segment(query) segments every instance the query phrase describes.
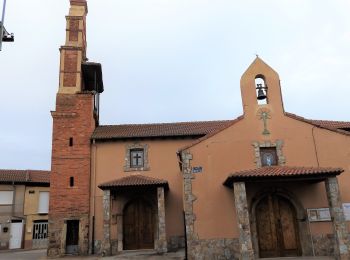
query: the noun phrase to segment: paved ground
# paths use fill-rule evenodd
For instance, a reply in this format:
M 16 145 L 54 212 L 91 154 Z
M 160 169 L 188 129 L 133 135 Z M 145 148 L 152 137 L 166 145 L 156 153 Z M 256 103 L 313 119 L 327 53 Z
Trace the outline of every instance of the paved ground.
M 328 257 L 285 257 L 281 258 L 261 258 L 261 260 L 333 260 L 336 258 Z
M 152 260 L 180 260 L 184 259 L 185 252 L 182 250 L 172 253 L 168 253 L 164 255 L 159 255 L 153 250 L 145 250 L 143 251 L 129 251 L 117 256 L 106 257 L 94 256 L 83 257 L 73 256 L 68 256 L 58 259 L 67 260 L 81 260 L 85 259 L 94 260 L 139 260 L 143 259 Z M 27 251 L 21 250 L 19 251 L 12 251 L 0 252 L 0 259 L 3 260 L 44 260 L 48 259 L 46 256 L 46 250 L 29 250 Z
M 67 256 L 63 258 L 58 258 L 64 260 L 81 260 L 85 259 L 92 260 L 139 260 L 143 259 L 150 260 L 180 260 L 184 259 L 185 250 L 181 250 L 173 253 L 168 253 L 162 256 L 158 255 L 152 250 L 146 250 L 144 251 L 129 251 L 117 256 L 106 257 L 94 256 L 83 257 Z M 32 250 L 26 251 L 20 250 L 22 251 L 14 251 L 0 252 L 0 259 L 3 260 L 46 260 L 46 250 Z M 297 258 L 293 257 L 287 257 L 285 258 L 264 258 L 261 260 L 334 260 L 334 258 L 328 257 L 301 257 Z
M 46 250 L 23 250 L 19 250 L 17 251 L 12 251 L 0 252 L 0 259 L 3 260 L 33 260 L 46 259 L 44 258 L 46 255 Z

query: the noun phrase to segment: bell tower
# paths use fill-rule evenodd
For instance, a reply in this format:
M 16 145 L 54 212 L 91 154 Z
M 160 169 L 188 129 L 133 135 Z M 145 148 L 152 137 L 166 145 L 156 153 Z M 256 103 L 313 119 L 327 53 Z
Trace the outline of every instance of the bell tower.
M 86 26 L 87 4 L 85 0 L 70 0 L 70 7 L 69 14 L 66 18 L 66 42 L 60 49 L 60 58 L 59 85 L 56 97 L 56 108 L 51 113 L 53 120 L 52 153 L 52 159 L 50 183 L 49 237 L 48 256 L 59 256 L 69 253 L 84 255 L 89 253 L 89 214 L 90 176 L 91 172 L 90 165 L 90 141 L 92 133 L 98 124 L 99 116 L 99 94 L 103 92 L 102 70 L 100 64 L 89 62 L 86 56 Z
M 261 59 L 257 57 L 244 73 L 241 78 L 240 84 L 241 86 L 241 93 L 243 105 L 244 117 L 255 117 L 259 110 L 268 110 L 275 115 L 279 116 L 284 114 L 284 110 L 280 85 L 280 81 L 278 73 L 274 70 Z

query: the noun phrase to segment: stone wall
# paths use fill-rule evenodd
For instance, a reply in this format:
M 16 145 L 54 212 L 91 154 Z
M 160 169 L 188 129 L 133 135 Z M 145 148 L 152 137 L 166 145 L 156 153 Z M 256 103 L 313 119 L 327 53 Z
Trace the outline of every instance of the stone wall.
M 334 256 L 334 242 L 335 244 L 334 235 L 332 234 L 318 234 L 312 236 L 313 240 L 313 244 L 315 256 Z
M 168 244 L 167 242 L 168 247 L 168 251 L 175 251 L 181 248 L 185 248 L 185 240 L 184 236 L 171 236 L 168 240 Z
M 214 260 L 239 259 L 240 255 L 239 246 L 239 239 L 200 239 L 196 241 L 192 241 L 191 250 L 189 250 L 189 259 L 204 260 Z

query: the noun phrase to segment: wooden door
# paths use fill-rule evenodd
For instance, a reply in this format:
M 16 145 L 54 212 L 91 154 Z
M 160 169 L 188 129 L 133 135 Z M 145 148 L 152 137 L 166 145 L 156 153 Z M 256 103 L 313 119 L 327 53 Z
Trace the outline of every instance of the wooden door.
M 273 257 L 292 256 L 296 256 L 300 254 L 297 224 L 295 211 L 293 205 L 287 200 L 277 195 L 268 195 L 260 201 L 256 208 L 256 213 L 257 227 L 259 246 L 260 257 Z
M 126 206 L 124 210 L 123 221 L 124 250 L 147 249 L 154 249 L 154 230 L 152 208 L 150 205 L 142 200 L 135 200 Z

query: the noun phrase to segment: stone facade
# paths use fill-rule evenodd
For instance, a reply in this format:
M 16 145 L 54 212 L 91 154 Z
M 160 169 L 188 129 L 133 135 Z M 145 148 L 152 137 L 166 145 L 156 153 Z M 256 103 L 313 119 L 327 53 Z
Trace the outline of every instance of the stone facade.
M 162 187 L 158 187 L 157 190 L 157 196 L 158 216 L 158 236 L 156 244 L 157 244 L 156 248 L 158 253 L 163 253 L 167 252 L 167 243 L 166 234 L 165 215 L 165 205 L 164 188 Z
M 315 256 L 334 256 L 334 247 L 335 243 L 334 236 L 333 234 L 319 234 L 317 235 L 313 235 L 312 237 L 313 247 L 313 251 Z
M 168 247 L 168 251 L 175 251 L 181 248 L 185 248 L 185 240 L 184 236 L 171 236 L 168 240 L 167 245 Z
M 330 212 L 333 224 L 335 243 L 335 247 L 334 254 L 337 259 L 349 259 L 350 255 L 349 254 L 349 250 L 348 245 L 349 245 L 347 225 L 346 226 L 345 218 L 342 206 L 342 204 L 338 182 L 336 177 L 330 177 L 325 180 L 325 184 L 327 196 L 328 199 Z
M 240 249 L 239 240 L 237 239 L 226 239 L 201 239 L 197 240 L 192 244 L 190 258 L 188 259 L 203 260 L 225 260 L 240 259 L 240 252 L 239 254 Z
M 104 190 L 103 201 L 103 231 L 104 235 L 102 243 L 102 252 L 101 252 L 103 256 L 107 256 L 111 255 L 111 241 L 110 226 L 111 218 L 110 214 L 111 208 L 111 201 L 110 190 Z
M 254 253 L 252 243 L 250 226 L 249 217 L 249 213 L 247 199 L 245 184 L 244 182 L 235 182 L 233 186 L 234 186 L 235 207 L 238 225 L 239 227 L 239 240 L 240 258 L 245 260 L 254 259 Z
M 54 217 L 49 216 L 49 239 L 48 256 L 53 257 L 62 256 L 66 254 L 66 244 L 67 222 L 69 220 L 79 220 L 79 241 L 78 248 L 79 248 L 77 253 L 81 255 L 87 255 L 89 246 L 88 243 L 89 221 L 88 215 L 84 215 L 80 214 L 75 216 L 73 215 L 67 216 L 67 214 L 63 215 L 61 214 Z
M 184 150 L 181 154 L 182 160 L 182 167 L 183 179 L 184 203 L 185 225 L 185 229 L 187 240 L 187 244 L 189 259 L 194 259 L 194 254 L 193 256 L 194 251 L 192 248 L 193 243 L 198 240 L 198 236 L 194 232 L 194 226 L 195 216 L 193 212 L 193 203 L 196 199 L 192 192 L 192 179 L 195 178 L 192 172 L 190 161 L 192 159 L 192 155 Z

